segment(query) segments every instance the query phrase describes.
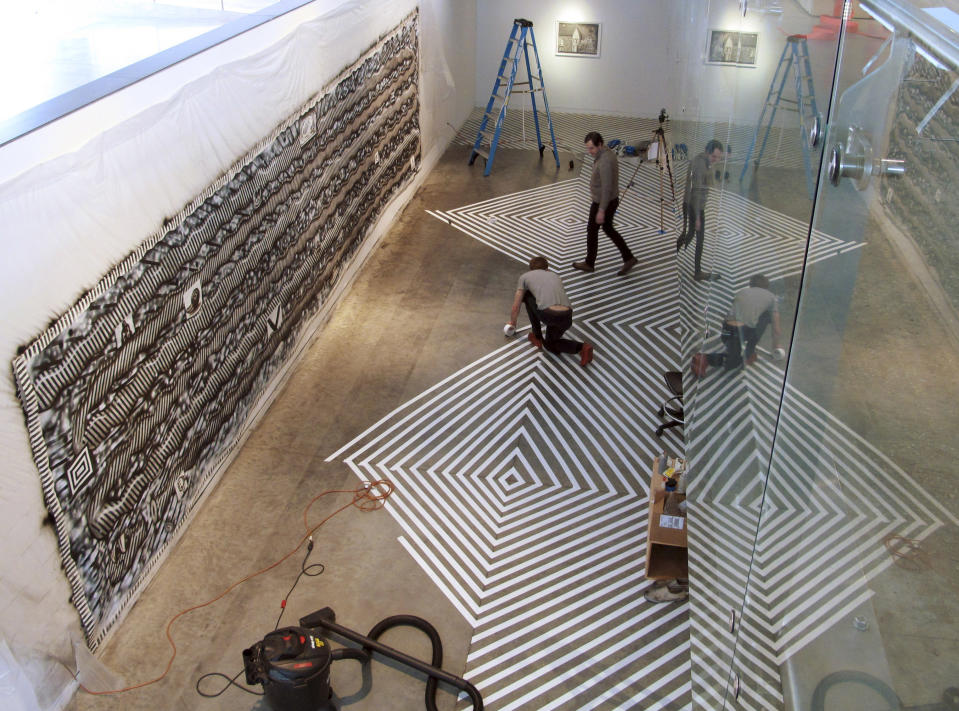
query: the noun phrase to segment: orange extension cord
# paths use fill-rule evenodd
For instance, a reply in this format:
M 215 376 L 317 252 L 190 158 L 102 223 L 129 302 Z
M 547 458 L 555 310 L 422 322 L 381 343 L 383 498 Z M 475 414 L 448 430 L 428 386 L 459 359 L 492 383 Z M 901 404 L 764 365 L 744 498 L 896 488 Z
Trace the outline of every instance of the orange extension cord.
M 169 673 L 177 653 L 177 648 L 171 633 L 172 626 L 180 618 L 191 612 L 208 606 L 218 601 L 242 584 L 273 569 L 297 553 L 316 531 L 335 516 L 352 507 L 357 508 L 364 513 L 381 509 L 394 490 L 394 485 L 388 480 L 382 479 L 364 483 L 361 487 L 351 490 L 327 490 L 312 498 L 303 513 L 303 520 L 306 531 L 293 549 L 271 564 L 236 581 L 215 597 L 203 603 L 184 609 L 171 618 L 164 632 L 173 651 L 162 674 L 154 679 L 123 688 L 103 691 L 94 691 L 87 688 L 80 682 L 80 688 L 85 692 L 92 695 L 102 695 L 117 694 L 145 687 L 161 681 Z M 316 501 L 327 495 L 349 493 L 353 495 L 350 502 L 340 507 L 318 523 L 311 527 L 308 521 L 309 510 Z M 72 674 L 78 682 L 77 674 Z

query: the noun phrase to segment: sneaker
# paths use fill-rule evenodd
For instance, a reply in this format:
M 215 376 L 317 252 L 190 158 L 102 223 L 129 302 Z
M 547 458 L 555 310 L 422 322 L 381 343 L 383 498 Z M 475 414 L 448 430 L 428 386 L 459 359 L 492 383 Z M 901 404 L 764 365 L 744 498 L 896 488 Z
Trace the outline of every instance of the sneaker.
M 639 262 L 634 256 L 625 261 L 621 269 L 617 273 L 618 276 L 624 276 Z
M 574 262 L 571 267 L 584 272 L 591 273 L 595 270 L 593 266 L 583 261 L 579 262 Z
M 541 350 L 543 346 L 543 342 L 540 338 L 536 337 L 534 333 L 530 332 L 528 335 L 528 340 L 537 350 Z
M 593 360 L 593 346 L 588 343 L 584 343 L 580 351 L 580 364 L 584 367 Z
M 755 364 L 758 359 L 758 355 L 755 352 L 745 358 L 745 365 L 748 366 Z
M 654 603 L 665 603 L 683 601 L 688 600 L 688 589 L 683 590 L 678 587 L 676 593 L 670 589 L 670 585 L 664 582 L 658 582 L 644 591 L 644 597 L 647 602 Z

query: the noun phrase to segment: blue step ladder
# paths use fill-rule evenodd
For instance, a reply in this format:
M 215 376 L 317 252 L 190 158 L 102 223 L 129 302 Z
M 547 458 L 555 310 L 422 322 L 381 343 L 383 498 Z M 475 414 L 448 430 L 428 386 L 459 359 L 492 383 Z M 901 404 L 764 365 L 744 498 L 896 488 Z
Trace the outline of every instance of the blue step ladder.
M 485 160 L 484 176 L 490 176 L 496 150 L 503 126 L 510 97 L 514 93 L 526 93 L 530 95 L 537 142 L 541 159 L 545 149 L 541 137 L 536 98 L 536 93 L 542 93 L 542 100 L 549 129 L 556 166 L 560 165 L 553 126 L 550 115 L 535 38 L 531 20 L 515 19 L 484 115 L 477 134 L 468 164 L 472 166 L 477 156 L 482 156 Z M 524 59 L 527 72 L 527 82 L 516 82 L 521 54 Z M 529 47 L 531 47 L 536 66 L 536 75 L 532 70 Z M 517 86 L 529 87 L 524 89 L 516 89 Z
M 787 39 L 775 74 L 771 82 L 761 115 L 748 150 L 740 177 L 741 184 L 750 168 L 758 169 L 777 111 L 783 103 L 782 109 L 797 112 L 799 119 L 799 131 L 808 190 L 810 198 L 814 197 L 816 178 L 811 165 L 812 148 L 809 141 L 809 127 L 820 120 L 815 97 L 807 40 L 804 35 L 790 35 Z M 792 69 L 796 98 L 792 99 L 783 96 L 785 85 Z M 760 133 L 763 137 L 754 161 L 753 155 Z

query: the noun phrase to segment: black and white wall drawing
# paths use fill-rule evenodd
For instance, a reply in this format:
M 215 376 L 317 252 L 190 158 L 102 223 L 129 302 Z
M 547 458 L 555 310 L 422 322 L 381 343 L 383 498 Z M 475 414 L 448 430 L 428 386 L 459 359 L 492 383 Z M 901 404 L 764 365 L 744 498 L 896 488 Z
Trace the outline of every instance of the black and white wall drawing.
M 63 563 L 90 648 L 95 648 L 154 567 L 244 431 L 255 406 L 303 336 L 304 327 L 319 310 L 393 195 L 410 181 L 420 163 L 418 14 L 414 12 L 348 67 L 334 81 L 117 266 L 14 360 L 13 366 L 47 506 L 56 526 Z

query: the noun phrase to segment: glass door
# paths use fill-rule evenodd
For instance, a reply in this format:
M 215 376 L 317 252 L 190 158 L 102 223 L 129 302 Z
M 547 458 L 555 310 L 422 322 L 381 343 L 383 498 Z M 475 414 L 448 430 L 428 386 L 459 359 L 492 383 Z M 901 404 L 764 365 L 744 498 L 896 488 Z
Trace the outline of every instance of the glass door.
M 941 3 L 870 0 L 844 3 L 836 74 L 821 148 L 824 153 L 804 257 L 781 405 L 775 415 L 768 472 L 724 708 L 840 710 L 957 707 L 959 657 L 959 421 L 959 201 L 959 75 L 957 71 L 959 14 Z

